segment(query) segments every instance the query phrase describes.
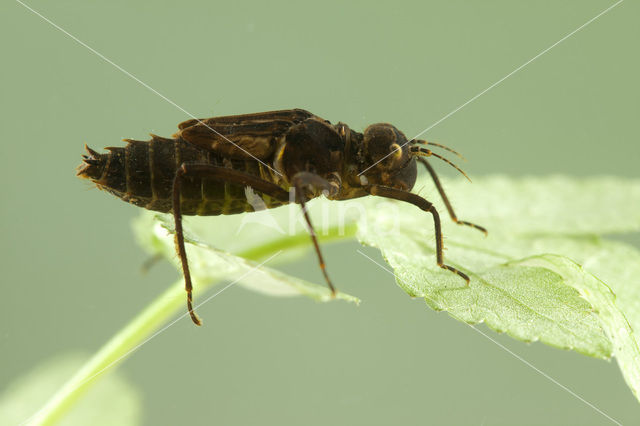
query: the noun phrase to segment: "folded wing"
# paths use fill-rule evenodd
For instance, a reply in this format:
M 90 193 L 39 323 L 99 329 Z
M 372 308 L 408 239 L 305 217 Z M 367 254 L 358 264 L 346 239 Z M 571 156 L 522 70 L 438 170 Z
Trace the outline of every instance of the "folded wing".
M 300 109 L 291 109 L 241 115 L 216 117 L 198 120 L 198 119 L 189 120 L 179 124 L 179 131 L 175 136 L 203 149 L 211 150 L 226 158 L 246 159 L 255 158 L 266 161 L 275 151 L 278 141 L 288 130 L 292 126 L 315 116 L 310 112 Z

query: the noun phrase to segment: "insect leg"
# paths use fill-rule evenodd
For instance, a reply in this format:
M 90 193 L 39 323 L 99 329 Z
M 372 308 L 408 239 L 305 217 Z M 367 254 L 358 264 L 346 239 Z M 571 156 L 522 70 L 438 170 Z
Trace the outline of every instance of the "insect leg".
M 183 163 L 177 171 L 174 178 L 173 185 L 173 194 L 172 203 L 175 226 L 175 237 L 176 247 L 182 266 L 185 282 L 185 289 L 187 293 L 187 308 L 193 322 L 197 325 L 201 325 L 201 321 L 193 310 L 192 303 L 192 282 L 186 253 L 182 223 L 181 204 L 181 187 L 182 179 L 186 177 L 196 177 L 214 179 L 224 182 L 228 182 L 251 187 L 251 188 L 282 201 L 288 201 L 288 193 L 277 185 L 252 175 L 224 167 L 215 166 L 207 164 L 197 164 Z
M 456 224 L 469 226 L 478 230 L 482 232 L 486 235 L 488 234 L 487 230 L 483 227 L 466 221 L 462 221 L 458 219 L 449 200 L 445 193 L 444 189 L 435 171 L 431 166 L 426 159 L 422 158 L 418 158 L 417 160 L 424 165 L 431 176 L 442 199 L 446 207 L 451 218 Z
M 326 270 L 325 263 L 318 243 L 316 234 L 309 216 L 306 206 L 307 197 L 304 192 L 304 187 L 310 187 L 314 189 L 321 189 L 331 192 L 332 188 L 332 184 L 325 179 L 315 174 L 308 172 L 298 172 L 292 179 L 292 184 L 295 189 L 296 201 L 301 205 L 304 217 L 307 224 L 308 230 L 315 249 L 321 270 L 333 297 L 335 298 L 336 290 L 330 279 Z
M 378 185 L 369 185 L 364 187 L 371 195 L 403 201 L 413 204 L 422 210 L 431 213 L 433 217 L 436 237 L 436 259 L 437 263 L 441 268 L 446 269 L 458 275 L 464 279 L 468 285 L 470 281 L 469 277 L 462 272 L 451 266 L 444 264 L 443 255 L 443 241 L 441 229 L 441 224 L 439 215 L 432 203 L 421 197 L 415 194 L 397 189 Z

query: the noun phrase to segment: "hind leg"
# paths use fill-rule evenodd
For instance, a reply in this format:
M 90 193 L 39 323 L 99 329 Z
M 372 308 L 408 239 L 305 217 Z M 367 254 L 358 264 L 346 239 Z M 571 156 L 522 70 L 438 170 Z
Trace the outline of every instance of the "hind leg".
M 185 246 L 183 229 L 182 224 L 181 201 L 182 179 L 195 177 L 212 179 L 247 186 L 262 193 L 282 201 L 288 201 L 288 192 L 277 185 L 252 175 L 224 167 L 215 166 L 207 164 L 199 164 L 183 163 L 177 171 L 173 180 L 172 207 L 175 224 L 175 234 L 176 250 L 181 261 L 185 282 L 185 290 L 187 294 L 187 308 L 192 321 L 197 325 L 201 325 L 201 321 L 195 313 L 192 304 L 192 283 Z

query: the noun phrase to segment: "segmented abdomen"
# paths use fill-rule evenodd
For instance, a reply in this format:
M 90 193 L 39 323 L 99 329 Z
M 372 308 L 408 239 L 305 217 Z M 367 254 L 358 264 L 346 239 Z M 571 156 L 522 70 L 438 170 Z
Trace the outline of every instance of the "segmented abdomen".
M 109 148 L 104 169 L 100 178 L 93 180 L 99 187 L 128 202 L 147 209 L 162 212 L 170 212 L 172 208 L 172 188 L 176 170 L 184 163 L 208 164 L 230 168 L 260 177 L 272 181 L 272 175 L 268 169 L 257 161 L 225 159 L 218 156 L 214 152 L 200 149 L 180 139 L 169 139 L 153 136 L 151 141 L 128 140 L 126 147 Z M 211 179 L 184 177 L 181 187 L 181 209 L 183 215 L 214 215 L 250 212 L 261 208 L 272 208 L 287 204 L 257 192 L 263 202 L 254 198 L 249 202 L 243 186 Z

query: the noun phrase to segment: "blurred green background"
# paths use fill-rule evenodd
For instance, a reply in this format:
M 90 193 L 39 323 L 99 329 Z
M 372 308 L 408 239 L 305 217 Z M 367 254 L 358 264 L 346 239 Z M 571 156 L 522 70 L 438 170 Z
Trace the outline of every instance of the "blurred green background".
M 357 130 L 378 121 L 390 121 L 412 137 L 608 7 L 609 1 L 271 2 L 112 2 L 31 0 L 27 4 L 194 115 L 201 117 L 301 107 L 332 121 L 344 121 Z M 118 370 L 142 400 L 140 424 L 306 424 L 310 425 L 437 424 L 612 424 L 606 418 L 467 326 L 412 300 L 384 273 L 355 251 L 360 245 L 352 242 L 324 246 L 330 271 L 338 287 L 364 300 L 359 308 L 343 303 L 318 304 L 309 300 L 269 298 L 234 287 L 198 310 L 206 325 L 199 329 L 184 319 L 139 349 Z M 134 242 L 129 223 L 140 211 L 90 187 L 73 176 L 85 142 L 96 148 L 119 144 L 122 137 L 145 139 L 148 132 L 168 136 L 189 116 L 90 52 L 17 2 L 7 1 L 0 6 L 0 41 L 3 51 L 0 110 L 4 135 L 0 146 L 1 212 L 0 385 L 4 386 L 48 359 L 69 352 L 92 353 L 179 276 L 167 262 L 143 276 L 138 272 L 147 255 Z M 637 177 L 640 152 L 637 130 L 640 96 L 638 47 L 640 6 L 627 0 L 425 134 L 426 138 L 458 148 L 470 161 L 463 166 L 472 177 L 501 172 L 515 176 L 563 173 L 574 176 L 611 175 Z M 636 425 L 640 409 L 615 365 L 538 344 L 528 345 L 491 332 L 492 337 L 620 422 Z M 291 274 L 319 283 L 323 281 L 311 252 L 303 260 L 281 267 Z M 640 247 L 638 234 L 626 239 Z M 376 250 L 365 251 L 380 260 Z

